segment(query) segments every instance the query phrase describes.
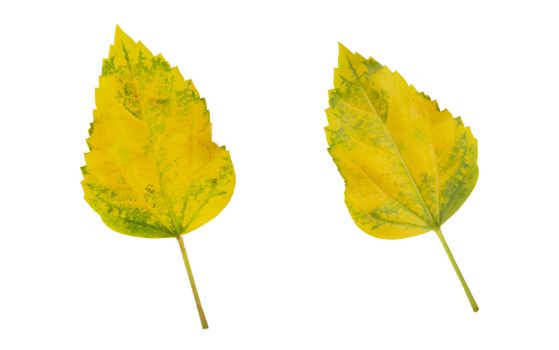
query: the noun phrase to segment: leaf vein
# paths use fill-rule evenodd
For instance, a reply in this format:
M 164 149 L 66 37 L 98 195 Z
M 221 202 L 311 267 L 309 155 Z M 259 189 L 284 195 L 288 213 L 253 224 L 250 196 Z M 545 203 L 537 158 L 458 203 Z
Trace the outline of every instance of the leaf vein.
M 382 120 L 380 120 L 383 127 L 384 132 L 387 136 L 392 146 L 410 181 L 415 190 L 416 194 L 422 205 L 425 213 L 431 220 L 431 225 L 434 225 L 434 221 L 433 216 L 426 204 L 425 200 L 418 187 L 416 182 L 411 173 L 400 151 L 391 135 L 386 126 Z M 372 111 L 375 116 L 380 119 L 380 117 L 368 94 L 366 93 L 365 88 L 363 84 L 360 79 L 360 77 L 357 73 L 354 66 L 346 55 L 346 61 L 347 61 L 351 71 L 355 77 L 362 94 L 366 97 L 367 103 Z

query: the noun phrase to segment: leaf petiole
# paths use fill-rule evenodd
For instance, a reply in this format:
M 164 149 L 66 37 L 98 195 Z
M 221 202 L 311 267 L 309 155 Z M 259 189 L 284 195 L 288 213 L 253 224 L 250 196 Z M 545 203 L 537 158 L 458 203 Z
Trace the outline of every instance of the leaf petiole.
M 176 238 L 179 244 L 184 262 L 188 275 L 188 276 L 194 297 L 196 305 L 199 315 L 203 330 L 204 329 L 208 329 L 208 324 L 201 303 L 190 265 L 182 237 L 182 235 L 178 235 Z
M 433 231 L 436 233 L 440 240 L 453 267 L 458 277 L 467 296 L 472 308 L 474 312 L 478 312 L 479 308 L 465 280 L 453 256 L 440 228 L 436 227 Z

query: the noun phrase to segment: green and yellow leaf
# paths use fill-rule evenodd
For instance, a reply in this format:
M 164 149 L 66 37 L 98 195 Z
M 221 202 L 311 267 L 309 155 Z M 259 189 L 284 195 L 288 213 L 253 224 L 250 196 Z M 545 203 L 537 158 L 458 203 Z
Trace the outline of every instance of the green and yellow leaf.
M 232 196 L 235 184 L 235 174 L 229 152 L 212 141 L 212 129 L 205 100 L 200 97 L 191 80 L 184 80 L 177 67 L 171 67 L 161 55 L 154 56 L 142 43 L 134 41 L 117 26 L 114 44 L 110 47 L 109 57 L 104 60 L 102 72 L 95 95 L 96 107 L 87 142 L 90 150 L 85 156 L 86 165 L 82 168 L 85 199 L 111 229 L 127 235 L 150 238 L 177 238 L 194 296 L 202 327 L 209 328 L 201 303 L 181 235 L 189 232 L 209 222 L 223 210 Z
M 464 126 L 460 118 L 455 118 L 446 110 L 440 111 L 436 103 L 407 83 L 400 74 L 391 71 L 371 58 L 367 59 L 340 46 L 339 66 L 335 71 L 335 88 L 329 92 L 330 107 L 327 111 L 329 125 L 326 129 L 330 152 L 346 184 L 345 201 L 356 224 L 366 232 L 377 237 L 391 239 L 404 238 L 423 233 L 441 226 L 463 203 L 475 186 L 478 175 L 477 158 L 477 143 L 469 128 Z
M 219 214 L 231 198 L 235 184 L 235 175 L 229 152 L 212 141 L 210 120 L 205 100 L 200 97 L 192 82 L 184 79 L 176 67 L 171 67 L 161 55 L 154 56 L 142 43 L 134 41 L 117 26 L 114 44 L 110 47 L 109 57 L 105 59 L 96 94 L 96 108 L 88 142 L 90 152 L 85 155 L 86 165 L 82 168 L 84 177 L 82 184 L 86 200 L 109 227 L 118 232 L 134 236 L 154 238 L 173 237 L 189 232 L 206 223 Z
M 380 238 L 391 239 L 405 238 L 433 230 L 439 234 L 441 225 L 459 209 L 474 188 L 478 177 L 477 154 L 477 142 L 469 128 L 464 126 L 460 118 L 455 118 L 446 110 L 441 111 L 436 102 L 407 83 L 399 73 L 393 72 L 373 59 L 364 57 L 340 45 L 339 62 L 334 74 L 334 89 L 329 91 L 328 125 L 325 129 L 331 155 L 345 181 L 345 202 L 354 221 L 364 232 Z

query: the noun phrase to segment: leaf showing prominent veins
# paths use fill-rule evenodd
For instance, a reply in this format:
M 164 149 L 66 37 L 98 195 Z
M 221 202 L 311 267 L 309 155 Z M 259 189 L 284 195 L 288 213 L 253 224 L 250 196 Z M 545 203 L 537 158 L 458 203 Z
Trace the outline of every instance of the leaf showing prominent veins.
M 353 220 L 364 231 L 379 238 L 392 239 L 405 238 L 434 230 L 440 238 L 475 310 L 477 306 L 448 248 L 440 230 L 441 225 L 455 213 L 473 190 L 478 177 L 477 156 L 477 142 L 469 128 L 464 126 L 460 118 L 455 118 L 446 110 L 440 111 L 436 102 L 406 83 L 400 74 L 391 71 L 371 58 L 366 59 L 340 45 L 339 63 L 334 75 L 334 89 L 329 92 L 330 107 L 327 111 L 329 125 L 325 128 L 329 145 L 329 151 L 346 183 L 345 201 Z
M 231 198 L 235 184 L 235 175 L 229 152 L 212 141 L 210 120 L 205 100 L 200 97 L 191 80 L 185 80 L 176 67 L 171 67 L 161 55 L 154 56 L 141 42 L 135 42 L 117 26 L 114 44 L 110 47 L 109 58 L 104 59 L 102 73 L 95 95 L 96 107 L 87 142 L 90 150 L 85 156 L 86 164 L 82 169 L 84 177 L 82 183 L 86 200 L 108 226 L 115 231 L 129 235 L 152 238 L 176 237 L 181 244 L 182 235 L 208 222 L 221 212 Z M 191 274 L 183 244 L 181 248 L 189 274 Z

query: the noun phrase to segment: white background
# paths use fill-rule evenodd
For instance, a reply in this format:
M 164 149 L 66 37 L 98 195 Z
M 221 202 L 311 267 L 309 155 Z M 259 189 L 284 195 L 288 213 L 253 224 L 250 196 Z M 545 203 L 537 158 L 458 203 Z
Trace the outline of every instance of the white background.
M 200 1 L 188 1 L 3 2 L 0 6 L 0 225 L 0 349 L 416 349 L 559 349 L 559 239 L 557 227 L 557 186 L 559 47 L 559 12 L 551 2 L 393 1 L 287 2 Z M 94 105 L 94 90 L 117 23 L 130 35 L 181 68 L 184 77 L 191 78 L 209 104 L 216 142 L 229 148 L 237 173 L 237 186 L 230 204 L 215 220 L 184 237 L 210 327 L 202 331 L 176 240 L 151 240 L 126 236 L 110 231 L 82 198 L 80 166 L 84 164 L 85 140 Z M 404 240 L 388 241 L 367 236 L 354 225 L 343 203 L 343 182 L 328 154 L 324 133 L 327 92 L 331 87 L 339 42 L 392 68 L 466 122 L 479 140 L 480 177 L 477 187 L 461 209 L 443 227 L 447 240 L 481 308 L 474 314 L 435 234 L 430 233 Z

